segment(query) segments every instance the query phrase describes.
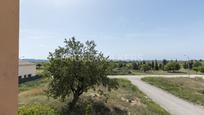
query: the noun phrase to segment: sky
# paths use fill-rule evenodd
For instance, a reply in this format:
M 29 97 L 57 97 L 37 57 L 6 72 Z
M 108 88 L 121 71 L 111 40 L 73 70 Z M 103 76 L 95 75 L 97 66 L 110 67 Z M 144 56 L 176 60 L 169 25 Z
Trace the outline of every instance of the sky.
M 87 40 L 94 40 L 97 45 L 97 49 L 112 59 L 150 60 L 153 59 L 172 59 L 187 60 L 188 58 L 193 59 L 204 59 L 204 49 L 203 45 L 204 41 L 204 0 L 20 0 L 20 43 L 19 58 L 47 59 L 49 52 L 53 52 L 58 46 L 64 46 L 63 42 L 66 37 L 68 39 L 74 36 L 78 40 L 84 42 Z

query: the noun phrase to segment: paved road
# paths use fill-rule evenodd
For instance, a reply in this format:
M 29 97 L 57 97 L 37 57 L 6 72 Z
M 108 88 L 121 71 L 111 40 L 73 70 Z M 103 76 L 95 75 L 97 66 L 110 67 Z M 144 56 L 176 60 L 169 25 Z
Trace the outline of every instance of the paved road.
M 148 84 L 144 82 L 140 79 L 142 77 L 139 77 L 129 76 L 128 79 L 142 91 L 150 98 L 155 102 L 165 109 L 170 113 L 173 115 L 204 115 L 204 107 L 199 106 L 183 100 L 169 93 L 158 88 Z M 127 76 L 126 77 L 127 79 Z

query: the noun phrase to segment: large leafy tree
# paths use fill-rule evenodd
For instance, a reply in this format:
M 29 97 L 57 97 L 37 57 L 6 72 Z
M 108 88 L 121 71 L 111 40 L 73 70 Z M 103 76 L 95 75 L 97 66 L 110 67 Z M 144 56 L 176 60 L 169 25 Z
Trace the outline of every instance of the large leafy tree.
M 88 41 L 84 44 L 79 41 L 77 41 L 74 37 L 70 39 L 69 40 L 65 39 L 65 45 L 64 47 L 60 47 L 55 50 L 54 53 L 50 53 L 49 58 L 48 56 L 49 62 L 49 63 L 47 67 L 47 70 L 50 76 L 52 76 L 52 80 L 50 84 L 49 83 L 49 87 L 48 91 L 49 95 L 55 98 L 60 98 L 63 100 L 69 96 L 73 96 L 72 100 L 69 104 L 69 110 L 72 111 L 78 100 L 80 96 L 81 95 L 85 92 L 92 88 L 94 88 L 100 85 L 107 87 L 110 91 L 113 88 L 117 88 L 118 84 L 117 84 L 116 80 L 108 78 L 107 76 L 109 72 L 110 68 L 110 62 L 107 57 L 106 57 L 100 52 L 99 52 L 95 49 L 96 45 L 93 41 Z
M 165 66 L 165 70 L 168 71 L 174 72 L 180 70 L 181 66 L 180 68 L 180 64 L 175 61 L 172 61 L 168 62 Z

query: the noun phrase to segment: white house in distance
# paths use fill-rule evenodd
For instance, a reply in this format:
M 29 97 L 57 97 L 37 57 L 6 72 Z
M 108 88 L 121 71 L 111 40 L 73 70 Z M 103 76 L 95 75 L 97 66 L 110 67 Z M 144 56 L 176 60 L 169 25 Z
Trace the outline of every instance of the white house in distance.
M 36 75 L 36 65 L 33 63 L 27 61 L 21 60 L 19 60 L 19 66 L 18 77 L 21 78 L 25 78 L 32 77 Z

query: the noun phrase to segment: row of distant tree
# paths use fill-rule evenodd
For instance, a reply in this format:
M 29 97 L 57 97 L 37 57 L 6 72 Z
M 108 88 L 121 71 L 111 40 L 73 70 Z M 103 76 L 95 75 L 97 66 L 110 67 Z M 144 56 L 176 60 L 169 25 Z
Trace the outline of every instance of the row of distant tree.
M 197 72 L 201 72 L 204 73 L 204 65 L 202 60 L 197 60 L 183 61 L 171 60 L 167 60 L 163 59 L 165 60 L 161 60 L 143 61 L 113 61 L 114 63 L 114 67 L 117 68 L 126 68 L 135 70 L 139 70 L 145 72 L 152 70 L 157 71 L 161 70 L 171 72 L 175 72 L 180 70 L 181 68 L 193 70 Z
M 183 68 L 184 69 L 195 70 L 193 71 L 204 73 L 204 61 L 202 60 L 197 60 L 183 61 L 171 60 L 167 60 L 163 59 L 165 60 L 161 60 L 143 61 L 113 61 L 114 68 L 126 68 L 141 71 L 146 72 L 151 70 L 156 71 L 162 70 L 165 71 L 172 72 L 176 72 Z M 37 69 L 43 69 L 43 65 L 46 63 L 37 63 L 36 65 Z
M 185 69 L 189 69 L 193 70 L 197 72 L 201 72 L 204 73 L 204 63 L 203 65 L 202 61 L 193 60 L 195 61 L 191 60 L 190 62 L 185 62 L 183 65 L 184 70 Z

